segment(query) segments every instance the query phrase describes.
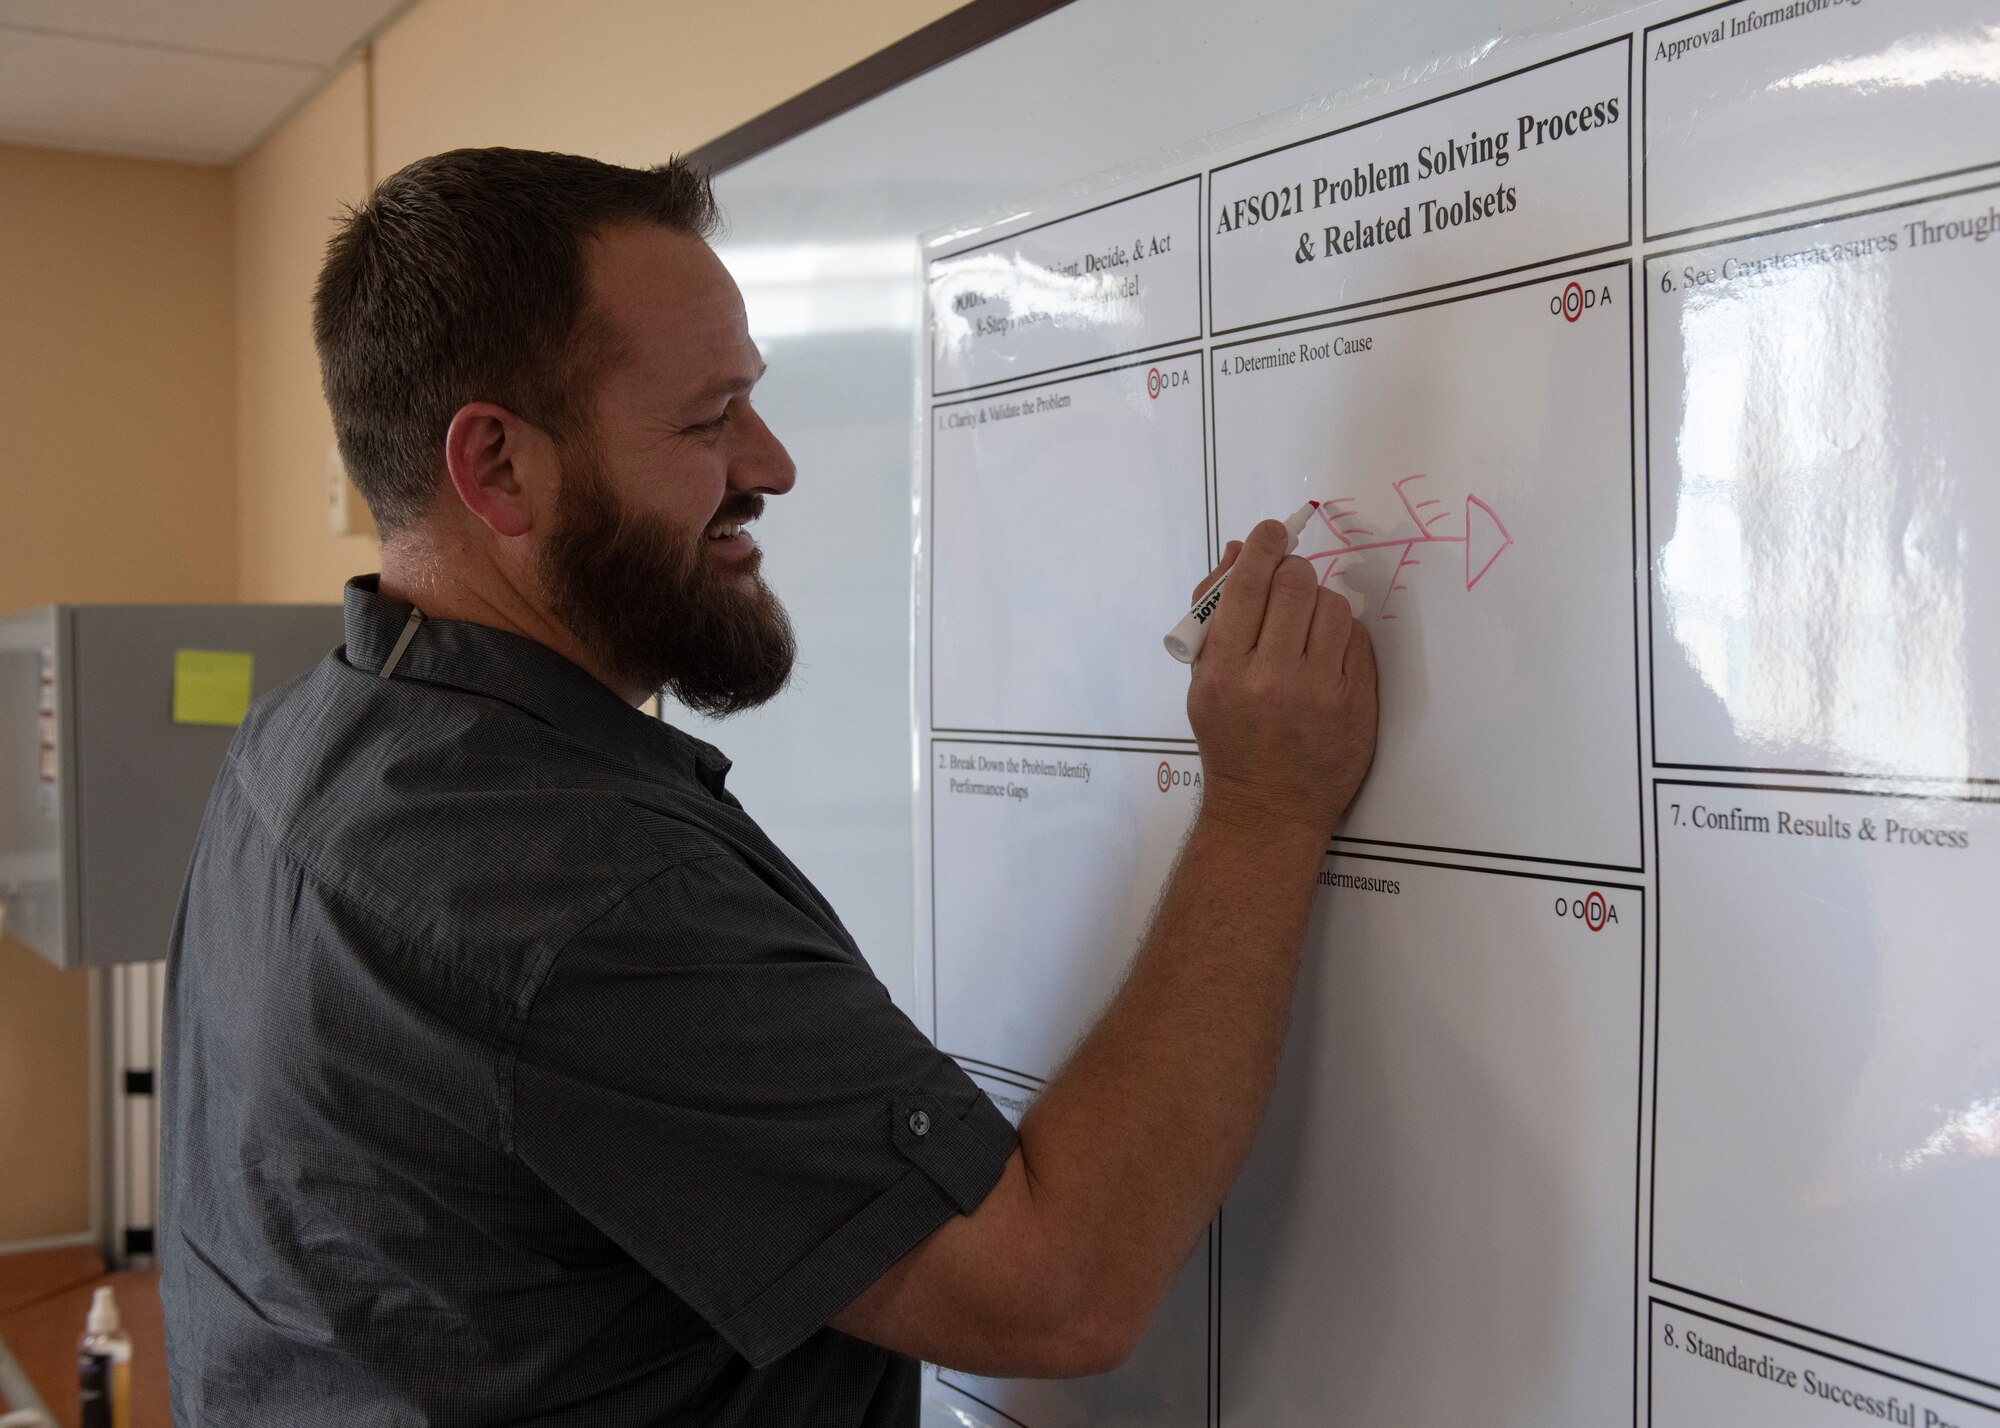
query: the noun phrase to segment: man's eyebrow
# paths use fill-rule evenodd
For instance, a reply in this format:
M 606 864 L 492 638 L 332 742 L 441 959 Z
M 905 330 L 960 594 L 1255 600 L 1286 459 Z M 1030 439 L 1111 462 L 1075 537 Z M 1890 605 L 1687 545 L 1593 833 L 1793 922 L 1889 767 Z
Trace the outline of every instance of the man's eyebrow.
M 703 387 L 692 400 L 698 404 L 720 397 L 740 394 L 748 391 L 760 380 L 767 370 L 767 364 L 760 359 L 755 372 L 747 376 L 731 376 L 719 378 Z

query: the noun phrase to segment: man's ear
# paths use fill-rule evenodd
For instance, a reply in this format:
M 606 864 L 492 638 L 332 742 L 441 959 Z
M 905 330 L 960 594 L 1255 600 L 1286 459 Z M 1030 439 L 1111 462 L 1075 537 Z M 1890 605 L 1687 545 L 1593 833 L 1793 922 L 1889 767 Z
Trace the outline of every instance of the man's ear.
M 497 536 L 512 538 L 526 534 L 552 506 L 558 466 L 553 444 L 543 432 L 511 411 L 491 403 L 478 402 L 466 404 L 455 413 L 446 434 L 447 472 L 459 501 Z

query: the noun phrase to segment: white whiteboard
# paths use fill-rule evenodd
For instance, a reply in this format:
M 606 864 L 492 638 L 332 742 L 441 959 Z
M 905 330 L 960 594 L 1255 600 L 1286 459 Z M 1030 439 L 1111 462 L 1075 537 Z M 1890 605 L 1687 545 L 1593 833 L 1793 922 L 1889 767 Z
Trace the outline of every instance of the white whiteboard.
M 914 680 L 876 700 L 915 706 L 914 786 L 915 1015 L 1007 1105 L 1024 1106 L 1118 980 L 1193 807 L 1199 764 L 1158 638 L 1224 538 L 1315 495 L 1336 512 L 1308 554 L 1362 596 L 1385 670 L 1382 759 L 1330 852 L 1280 1085 L 1249 1168 L 1130 1366 L 1072 1385 L 929 1378 L 927 1412 L 938 1423 L 1688 1424 L 2000 1421 L 2000 960 L 1992 955 L 1996 668 L 1992 408 L 2000 142 L 2000 38 L 1972 0 L 1866 5 L 1657 7 L 1512 43 L 1468 67 L 989 215 L 998 201 L 1156 152 L 1359 74 L 1310 64 L 1367 35 L 1380 70 L 1425 64 L 1452 16 L 1233 14 L 1228 28 L 1087 0 L 739 170 L 733 254 L 775 371 L 765 414 L 837 483 L 920 434 Z M 753 812 L 824 797 L 826 822 L 779 829 L 879 952 L 898 894 L 846 814 L 892 801 L 890 762 L 853 758 L 800 698 L 760 716 L 795 742 L 796 776 L 759 798 L 750 741 L 734 734 Z M 856 610 L 857 555 L 886 543 L 908 573 L 907 494 L 872 479 L 820 495 L 787 568 L 783 512 L 772 521 L 773 575 Z M 1216 224 L 1291 187 L 1335 221 Z M 844 653 L 912 651 L 817 599 Z M 928 321 L 920 327 L 917 255 L 895 222 L 926 214 Z M 1440 142 L 1467 160 L 1432 179 L 1391 167 Z M 1523 148 L 1521 123 L 1579 112 L 1595 119 Z M 1504 168 L 1481 138 L 1515 136 Z
M 773 704 L 713 726 L 681 709 L 671 717 L 717 742 L 737 759 L 730 786 L 832 900 L 900 1005 L 916 1012 L 914 906 L 916 851 L 910 813 L 918 750 L 912 724 L 911 483 L 922 419 L 920 236 L 1061 184 L 1137 161 L 1332 93 L 1475 53 L 1507 34 L 1630 7 L 1630 0 L 1456 0 L 1413 7 L 1380 0 L 1332 7 L 1310 0 L 1249 0 L 1229 7 L 1078 1 L 728 171 L 716 183 L 729 228 L 718 247 L 745 292 L 753 333 L 772 365 L 755 398 L 800 465 L 800 483 L 759 521 L 768 577 L 794 617 L 803 651 L 792 687 Z

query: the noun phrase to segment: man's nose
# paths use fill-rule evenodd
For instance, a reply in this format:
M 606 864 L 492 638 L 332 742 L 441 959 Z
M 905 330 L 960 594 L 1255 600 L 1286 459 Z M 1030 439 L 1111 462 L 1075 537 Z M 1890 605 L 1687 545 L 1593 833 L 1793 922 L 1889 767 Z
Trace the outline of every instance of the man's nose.
M 796 481 L 796 466 L 784 446 L 753 408 L 747 414 L 749 419 L 746 448 L 732 465 L 730 485 L 733 489 L 780 495 L 790 492 Z

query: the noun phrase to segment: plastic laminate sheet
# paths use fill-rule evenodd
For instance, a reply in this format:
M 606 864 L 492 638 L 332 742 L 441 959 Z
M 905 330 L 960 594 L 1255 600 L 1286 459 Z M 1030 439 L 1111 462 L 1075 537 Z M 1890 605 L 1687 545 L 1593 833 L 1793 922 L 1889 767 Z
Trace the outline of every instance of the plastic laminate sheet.
M 1107 1377 L 1053 1385 L 931 1375 L 928 1412 L 965 1424 L 1287 1425 L 2000 1425 L 2000 344 L 2000 16 L 1977 0 L 1742 0 L 1654 8 L 1505 45 L 1461 68 L 1290 119 L 932 236 L 925 244 L 924 442 L 917 480 L 918 996 L 938 1041 L 1018 1115 L 1117 986 L 1200 799 L 1201 765 L 1184 713 L 1186 674 L 1160 644 L 1227 538 L 1316 498 L 1301 553 L 1359 601 L 1383 671 L 1381 752 L 1365 790 L 1330 841 L 1280 1079 L 1249 1165 L 1130 1365 Z

